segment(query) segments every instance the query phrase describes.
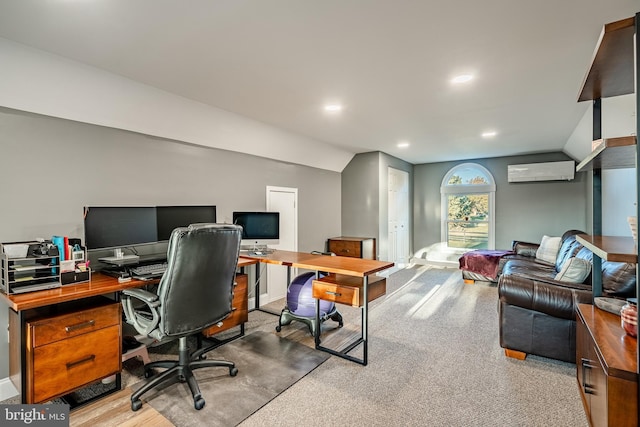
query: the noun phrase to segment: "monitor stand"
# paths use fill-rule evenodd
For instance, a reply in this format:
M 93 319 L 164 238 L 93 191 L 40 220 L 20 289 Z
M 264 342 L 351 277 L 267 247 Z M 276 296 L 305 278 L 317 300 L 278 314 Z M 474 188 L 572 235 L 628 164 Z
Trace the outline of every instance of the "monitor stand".
M 245 251 L 250 255 L 257 256 L 266 255 L 270 254 L 274 252 L 274 249 L 270 249 L 267 245 L 260 245 L 254 244 L 254 245 L 242 248 L 241 249 Z
M 119 257 L 111 256 L 113 257 L 107 257 L 99 258 L 99 261 L 102 262 L 113 265 L 120 266 L 128 264 L 137 263 L 140 257 L 137 255 L 123 255 Z

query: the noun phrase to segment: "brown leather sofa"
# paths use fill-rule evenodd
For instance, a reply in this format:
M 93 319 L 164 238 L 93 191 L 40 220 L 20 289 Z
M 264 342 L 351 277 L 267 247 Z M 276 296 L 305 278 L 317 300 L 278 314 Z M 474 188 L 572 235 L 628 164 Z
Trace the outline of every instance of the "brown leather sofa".
M 570 230 L 563 235 L 555 264 L 548 263 L 535 258 L 538 245 L 533 243 L 515 242 L 513 248 L 515 255 L 505 260 L 498 282 L 500 344 L 505 350 L 507 356 L 524 359 L 528 353 L 575 363 L 575 349 L 576 321 L 575 308 L 577 303 L 592 303 L 591 274 L 581 283 L 571 283 L 554 280 L 557 274 L 571 257 L 581 258 L 592 262 L 593 253 L 576 240 L 576 234 L 583 233 L 577 230 Z M 602 260 L 603 296 L 624 298 L 634 296 L 636 279 L 635 264 L 611 262 Z

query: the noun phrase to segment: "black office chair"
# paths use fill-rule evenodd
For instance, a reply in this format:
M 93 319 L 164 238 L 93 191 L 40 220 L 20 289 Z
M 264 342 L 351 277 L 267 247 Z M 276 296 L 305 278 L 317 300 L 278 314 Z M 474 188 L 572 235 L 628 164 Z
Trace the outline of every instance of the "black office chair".
M 210 224 L 195 224 L 185 228 L 175 228 L 170 237 L 167 255 L 167 269 L 160 282 L 156 294 L 139 288 L 123 290 L 122 302 L 127 322 L 134 326 L 138 332 L 160 341 L 179 339 L 179 360 L 153 362 L 145 365 L 144 370 L 145 378 L 153 377 L 131 396 L 131 409 L 136 412 L 142 405 L 141 396 L 154 387 L 172 378 L 187 382 L 193 396 L 195 409 L 200 410 L 205 404 L 192 370 L 207 367 L 223 366 L 228 368 L 231 376 L 235 376 L 238 371 L 233 362 L 221 360 L 203 360 L 202 349 L 191 354 L 186 339 L 221 321 L 231 313 L 232 308 L 233 288 L 238 259 L 242 227 L 234 225 Z M 154 368 L 168 369 L 152 377 Z M 141 300 L 144 304 L 138 308 Z

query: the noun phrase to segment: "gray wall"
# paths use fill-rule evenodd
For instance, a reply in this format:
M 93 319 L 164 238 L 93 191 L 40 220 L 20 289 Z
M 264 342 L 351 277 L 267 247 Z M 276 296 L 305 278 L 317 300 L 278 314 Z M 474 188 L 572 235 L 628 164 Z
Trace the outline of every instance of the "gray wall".
M 555 181 L 520 183 L 507 183 L 507 166 L 511 164 L 534 163 L 538 162 L 572 160 L 562 153 L 548 153 L 535 155 L 518 156 L 416 165 L 414 169 L 414 249 L 418 250 L 441 241 L 441 202 L 440 187 L 444 175 L 457 164 L 470 162 L 482 165 L 491 172 L 496 182 L 496 220 L 496 249 L 509 249 L 513 240 L 539 242 L 544 234 L 558 236 L 565 231 L 572 228 L 587 231 L 586 215 L 587 211 L 587 173 L 577 173 L 573 181 Z
M 266 185 L 299 188 L 299 251 L 311 251 L 323 246 L 327 238 L 341 234 L 341 177 L 339 173 L 265 159 L 233 152 L 193 146 L 134 133 L 0 108 L 0 157 L 2 214 L 0 222 L 0 241 L 30 240 L 39 237 L 50 238 L 53 234 L 83 237 L 82 208 L 87 205 L 134 205 L 141 206 L 195 204 L 216 204 L 218 222 L 230 221 L 233 210 L 265 210 Z M 8 346 L 6 334 L 0 334 L 0 379 L 8 376 Z M 7 310 L 0 306 L 0 324 L 7 325 Z
M 380 205 L 379 196 L 379 152 L 370 152 L 356 155 L 342 172 L 342 211 L 341 215 L 342 223 L 341 235 L 360 237 L 373 237 L 378 239 L 379 225 L 379 219 L 378 214 Z M 378 243 L 377 247 L 378 253 L 381 247 Z
M 409 173 L 409 195 L 413 192 L 413 165 L 402 160 L 381 152 L 370 152 L 356 155 L 342 172 L 342 235 L 346 236 L 367 237 L 376 237 L 377 258 L 387 259 L 388 221 L 388 168 L 392 167 Z M 409 235 L 411 235 L 413 202 L 409 196 Z

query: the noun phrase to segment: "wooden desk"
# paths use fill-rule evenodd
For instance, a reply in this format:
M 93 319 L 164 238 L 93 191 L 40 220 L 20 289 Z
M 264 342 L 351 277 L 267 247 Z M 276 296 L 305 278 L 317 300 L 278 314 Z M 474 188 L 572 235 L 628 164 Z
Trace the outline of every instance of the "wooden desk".
M 343 350 L 339 351 L 320 346 L 321 327 L 316 328 L 315 343 L 317 349 L 328 352 L 332 354 L 363 365 L 367 365 L 368 355 L 368 328 L 369 276 L 392 267 L 395 263 L 391 262 L 348 257 L 319 255 L 306 253 L 283 251 L 275 251 L 271 254 L 258 256 L 241 254 L 242 258 L 251 259 L 259 262 L 288 266 L 287 279 L 290 284 L 290 272 L 291 267 L 316 271 L 316 278 L 318 279 L 319 272 L 333 273 L 339 275 L 352 276 L 362 278 L 362 293 L 365 297 L 360 300 L 362 316 L 361 336 Z M 347 354 L 360 344 L 363 344 L 363 359 L 358 359 Z M 313 292 L 316 297 L 316 322 L 320 326 L 320 310 L 318 298 L 324 299 L 320 294 Z M 258 285 L 256 282 L 256 308 L 259 308 L 259 292 Z M 353 287 L 353 282 L 349 281 L 348 286 Z M 337 281 L 336 286 L 342 286 Z M 256 272 L 260 271 L 258 265 Z
M 97 273 L 88 282 L 66 285 L 58 288 L 12 295 L 0 294 L 0 298 L 9 308 L 9 365 L 11 381 L 20 393 L 22 403 L 39 403 L 67 394 L 103 378 L 116 374 L 115 386 L 96 398 L 118 391 L 121 387 L 121 310 L 118 293 L 124 289 L 154 284 L 160 280 L 147 281 L 135 280 L 121 283 L 115 278 Z M 66 365 L 68 371 L 51 383 L 47 383 L 46 378 Z M 90 356 L 83 358 L 83 350 L 92 347 Z M 46 343 L 55 343 L 56 348 L 48 348 Z M 103 342 L 104 346 L 95 346 L 95 340 Z M 62 358 L 48 361 L 58 355 Z M 75 353 L 81 358 L 76 362 Z M 77 402 L 69 402 L 73 407 Z M 111 299 L 106 295 L 115 295 Z M 37 341 L 42 341 L 42 347 Z
M 96 315 L 95 324 L 85 330 L 89 332 L 100 328 L 100 318 L 106 313 L 110 313 L 110 322 L 117 318 L 117 324 L 121 326 L 121 310 L 119 304 L 119 292 L 125 289 L 157 284 L 161 279 L 143 281 L 134 279 L 121 283 L 115 278 L 95 272 L 89 282 L 65 285 L 59 288 L 11 295 L 0 293 L 0 300 L 9 307 L 9 367 L 11 380 L 21 395 L 21 403 L 37 403 L 39 393 L 34 393 L 34 367 L 29 365 L 30 359 L 27 353 L 35 351 L 36 339 L 30 335 L 38 328 L 47 327 L 42 325 L 49 319 L 63 319 L 67 316 L 71 322 L 73 317 L 78 317 L 78 312 L 87 312 Z M 121 389 L 121 358 L 122 332 L 118 331 L 117 342 L 109 343 L 113 354 L 105 355 L 110 361 L 118 359 L 116 378 L 113 389 L 96 397 L 102 397 Z M 65 389 L 65 393 L 47 393 L 47 400 L 73 391 L 105 377 L 112 376 L 112 372 L 93 373 L 84 367 L 86 379 L 77 379 L 69 391 Z M 258 262 L 250 259 L 240 259 L 237 266 L 241 269 Z M 100 354 L 96 353 L 92 363 L 102 365 L 99 361 Z M 97 344 L 87 337 L 91 344 Z M 75 386 L 81 382 L 83 386 Z

